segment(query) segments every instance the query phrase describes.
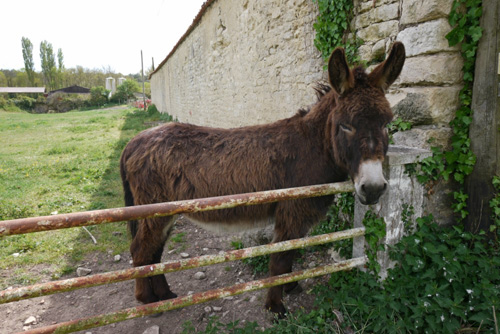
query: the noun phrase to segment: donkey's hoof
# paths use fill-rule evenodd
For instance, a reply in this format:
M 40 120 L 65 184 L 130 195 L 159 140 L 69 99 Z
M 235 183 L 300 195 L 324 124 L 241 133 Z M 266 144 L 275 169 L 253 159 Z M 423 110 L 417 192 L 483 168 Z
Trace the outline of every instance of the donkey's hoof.
M 288 294 L 293 295 L 299 294 L 303 292 L 303 289 L 299 283 L 295 282 L 295 284 L 285 285 L 284 288 L 284 292 Z
M 285 318 L 287 314 L 287 311 L 283 304 L 273 305 L 268 305 L 266 302 L 265 308 L 271 312 L 272 312 L 273 316 L 274 316 L 273 321 L 276 322 L 280 320 Z
M 169 292 L 160 297 L 160 300 L 166 300 L 176 298 L 178 297 L 178 295 L 170 291 L 167 291 Z
M 137 301 L 143 304 L 148 304 L 156 302 L 159 300 L 158 297 L 153 294 L 143 294 L 137 295 L 137 293 L 135 297 Z
M 148 316 L 151 318 L 157 318 L 163 315 L 165 312 L 158 312 L 160 313 L 155 313 Z

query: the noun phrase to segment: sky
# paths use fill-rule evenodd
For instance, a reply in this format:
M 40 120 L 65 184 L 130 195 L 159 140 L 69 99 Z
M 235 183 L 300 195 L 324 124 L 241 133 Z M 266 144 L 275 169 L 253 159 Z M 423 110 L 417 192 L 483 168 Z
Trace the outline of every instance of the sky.
M 57 0 L 0 0 L 0 69 L 14 69 L 19 70 L 24 68 L 21 43 L 22 37 L 27 37 L 33 45 L 33 57 L 36 72 L 41 71 L 39 49 L 41 42 L 45 40 L 52 44 L 57 63 L 57 50 L 61 47 L 64 58 L 64 67 L 73 68 L 78 65 L 90 69 L 110 68 L 116 73 L 121 73 L 125 75 L 139 73 L 141 69 L 141 50 L 143 50 L 144 70 L 151 67 L 153 57 L 156 66 L 166 57 L 191 24 L 205 0 L 185 0 L 181 1 L 169 0 L 93 0 L 79 1 Z

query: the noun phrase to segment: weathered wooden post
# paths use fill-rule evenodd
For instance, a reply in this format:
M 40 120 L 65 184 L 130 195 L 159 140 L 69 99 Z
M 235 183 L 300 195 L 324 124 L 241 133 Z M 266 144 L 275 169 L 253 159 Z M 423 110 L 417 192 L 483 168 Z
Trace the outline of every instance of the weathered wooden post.
M 384 165 L 384 174 L 389 183 L 389 188 L 387 192 L 376 205 L 368 206 L 362 205 L 356 198 L 354 214 L 354 227 L 363 227 L 362 221 L 367 211 L 371 210 L 380 217 L 384 218 L 386 225 L 386 236 L 383 242 L 387 245 L 394 245 L 401 239 L 405 231 L 405 223 L 403 220 L 403 215 L 405 207 L 412 208 L 413 212 L 412 219 L 412 226 L 415 222 L 415 218 L 424 215 L 425 195 L 424 187 L 418 182 L 414 176 L 410 176 L 405 170 L 407 165 L 417 163 L 427 157 L 431 156 L 431 152 L 427 150 L 401 146 L 390 146 Z M 388 251 L 378 251 L 378 261 L 381 266 L 380 278 L 384 279 L 387 275 L 387 271 L 393 264 L 389 258 Z M 354 238 L 353 257 L 358 257 L 363 255 L 365 251 L 365 241 L 364 237 Z
M 484 0 L 483 5 L 483 14 L 481 20 L 481 25 L 484 34 L 479 42 L 477 53 L 472 102 L 473 120 L 470 128 L 471 150 L 477 156 L 477 161 L 473 171 L 466 179 L 466 187 L 468 198 L 467 203 L 469 214 L 466 221 L 467 230 L 477 233 L 480 229 L 489 231 L 489 227 L 492 223 L 492 210 L 488 204 L 493 197 L 495 192 L 492 181 L 494 175 L 499 175 L 500 169 L 500 137 L 498 127 L 500 120 L 500 90 L 499 86 L 500 78 L 499 58 L 500 52 L 500 5 L 498 0 Z

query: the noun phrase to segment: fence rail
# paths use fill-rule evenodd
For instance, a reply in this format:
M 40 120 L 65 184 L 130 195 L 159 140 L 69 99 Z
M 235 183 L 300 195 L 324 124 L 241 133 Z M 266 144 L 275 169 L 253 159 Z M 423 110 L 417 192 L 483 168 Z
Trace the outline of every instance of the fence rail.
M 291 240 L 259 246 L 236 250 L 227 251 L 222 254 L 210 255 L 205 255 L 188 259 L 143 266 L 117 271 L 51 282 L 43 283 L 0 291 L 0 304 L 26 299 L 84 288 L 129 280 L 132 279 L 146 277 L 215 264 L 243 259 L 300 248 L 307 246 L 313 246 L 335 241 L 351 238 L 364 235 L 366 229 L 362 228 L 357 228 L 348 230 L 315 236 L 304 238 Z
M 203 292 L 131 308 L 126 309 L 102 315 L 70 321 L 26 331 L 21 333 L 29 334 L 61 333 L 67 333 L 89 329 L 144 316 L 163 312 L 218 299 L 243 293 L 271 287 L 301 280 L 312 277 L 315 277 L 339 271 L 351 269 L 366 263 L 366 257 L 360 257 L 333 264 L 271 277 L 255 281 L 237 284 L 232 286 Z
M 0 237 L 10 235 L 21 234 L 74 227 L 140 219 L 151 217 L 157 217 L 168 216 L 183 213 L 190 213 L 231 208 L 241 206 L 272 203 L 280 201 L 311 197 L 317 197 L 331 195 L 344 192 L 351 192 L 355 190 L 351 181 L 327 184 L 257 192 L 189 200 L 126 207 L 46 216 L 0 221 Z
M 111 209 L 12 220 L 0 221 L 0 237 L 4 236 L 107 223 L 196 212 L 231 208 L 240 206 L 273 203 L 279 201 L 331 195 L 354 190 L 352 182 L 341 182 L 328 184 L 207 198 Z M 213 264 L 237 260 L 345 239 L 364 235 L 365 228 L 356 228 L 350 230 L 242 249 L 229 251 L 215 255 L 206 255 L 189 259 L 156 264 L 89 276 L 39 284 L 0 291 L 0 304 L 46 295 L 137 278 L 146 277 Z M 365 264 L 367 260 L 364 256 L 337 263 L 231 286 L 126 309 L 110 313 L 61 323 L 45 327 L 38 328 L 22 333 L 67 333 L 97 327 L 147 315 L 163 312 L 216 299 L 283 284 L 352 268 Z

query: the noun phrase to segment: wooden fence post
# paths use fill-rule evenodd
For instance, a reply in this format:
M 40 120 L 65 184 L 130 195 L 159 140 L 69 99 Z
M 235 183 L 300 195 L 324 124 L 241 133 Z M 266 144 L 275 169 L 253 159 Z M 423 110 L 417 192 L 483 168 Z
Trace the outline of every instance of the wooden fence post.
M 476 61 L 472 103 L 473 119 L 470 129 L 471 149 L 478 159 L 472 173 L 466 180 L 466 186 L 468 197 L 467 205 L 469 213 L 466 223 L 467 230 L 477 233 L 480 229 L 488 231 L 492 221 L 492 211 L 489 204 L 494 195 L 494 189 L 492 183 L 493 175 L 499 175 L 499 156 L 500 144 L 499 127 L 500 117 L 499 88 L 498 89 L 500 71 L 499 67 L 500 39 L 500 5 L 498 0 L 483 0 L 483 14 L 481 20 L 481 26 L 483 30 L 483 36 L 479 42 Z

